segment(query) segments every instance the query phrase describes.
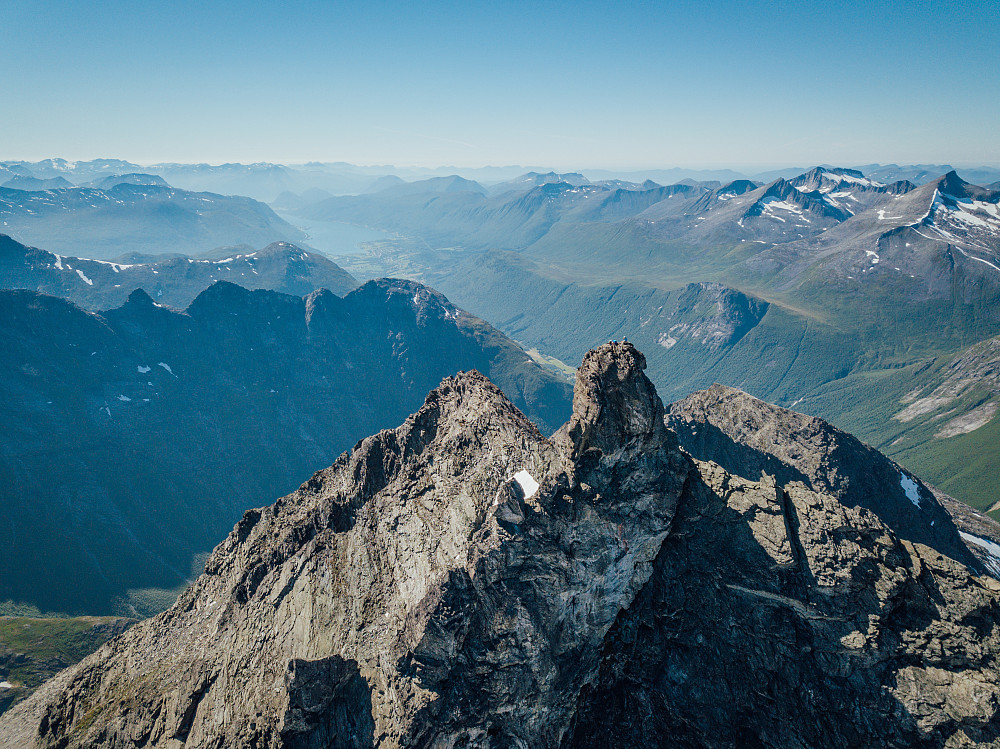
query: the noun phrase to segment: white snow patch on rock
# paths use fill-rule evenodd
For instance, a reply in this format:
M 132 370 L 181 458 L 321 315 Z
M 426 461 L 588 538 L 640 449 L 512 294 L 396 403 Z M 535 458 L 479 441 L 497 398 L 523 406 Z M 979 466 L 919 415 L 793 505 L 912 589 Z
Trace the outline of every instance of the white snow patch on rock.
M 663 332 L 659 337 L 657 341 L 660 345 L 667 349 L 672 348 L 678 341 L 678 339 Z
M 75 273 L 76 272 L 81 279 L 89 285 L 93 286 L 93 281 L 86 276 L 82 270 L 76 269 Z
M 158 366 L 164 368 L 167 372 L 176 377 L 171 368 L 167 363 L 163 362 L 158 362 Z
M 137 371 L 144 374 L 149 372 L 152 369 L 148 366 L 143 366 L 141 365 L 137 367 Z
M 129 397 L 122 394 L 118 395 L 118 400 L 124 402 L 130 402 L 132 399 Z
M 905 493 L 907 498 L 915 507 L 920 508 L 920 501 L 918 487 L 915 481 L 905 474 L 901 473 L 900 484 Z
M 990 557 L 992 557 L 992 561 L 987 563 L 995 574 L 1000 574 L 1000 545 L 993 542 L 959 530 L 960 535 L 966 542 L 974 544 L 986 550 Z
M 903 219 L 903 216 L 885 216 L 886 210 L 882 209 L 878 209 L 878 220 L 896 220 Z
M 522 470 L 513 475 L 513 480 L 519 484 L 524 494 L 524 499 L 530 499 L 537 491 L 540 486 L 527 470 Z

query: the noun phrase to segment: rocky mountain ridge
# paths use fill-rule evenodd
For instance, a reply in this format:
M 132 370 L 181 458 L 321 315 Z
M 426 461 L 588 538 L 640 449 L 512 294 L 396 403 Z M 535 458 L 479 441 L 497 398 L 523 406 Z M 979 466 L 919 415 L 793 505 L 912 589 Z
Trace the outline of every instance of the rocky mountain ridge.
M 989 746 L 1000 738 L 1000 690 L 995 663 L 1000 647 L 1000 584 L 921 543 L 899 537 L 878 515 L 811 480 L 766 474 L 753 481 L 682 453 L 638 351 L 628 344 L 608 344 L 588 353 L 578 373 L 571 419 L 547 440 L 482 376 L 469 372 L 444 381 L 402 426 L 369 437 L 272 507 L 249 511 L 207 562 L 205 573 L 169 612 L 140 623 L 0 718 L 0 739 L 27 747 L 300 747 L 609 747 L 613 746 L 758 747 L 873 745 L 900 747 Z
M 1000 422 L 987 399 L 961 397 L 943 422 L 934 421 L 948 409 L 925 413 L 906 423 L 894 419 L 907 392 L 928 389 L 940 366 L 1000 332 L 1000 192 L 965 182 L 952 170 L 931 179 L 889 181 L 891 173 L 819 167 L 759 184 L 744 179 L 713 187 L 705 183 L 623 192 L 619 201 L 598 184 L 578 186 L 557 182 L 492 199 L 524 210 L 518 215 L 480 199 L 470 212 L 427 202 L 409 212 L 387 214 L 422 237 L 425 225 L 434 227 L 427 242 L 448 242 L 439 249 L 388 242 L 356 265 L 345 257 L 345 267 L 421 278 L 525 344 L 564 361 L 572 361 L 597 341 L 626 336 L 640 343 L 649 358 L 651 378 L 671 400 L 720 381 L 776 403 L 803 409 L 863 438 L 968 503 L 984 511 L 997 505 L 995 445 Z M 751 316 L 744 335 L 730 337 L 710 352 L 671 328 L 689 321 L 669 319 L 657 300 L 677 295 L 692 281 L 726 287 L 725 298 L 748 298 L 763 317 Z M 512 219 L 512 226 L 499 238 L 494 215 Z M 478 250 L 481 244 L 513 247 L 512 251 Z M 377 226 L 378 211 L 372 209 L 364 220 Z M 960 430 L 979 425 L 976 435 Z M 543 190 L 548 198 L 531 203 Z M 729 317 L 723 302 L 718 316 Z

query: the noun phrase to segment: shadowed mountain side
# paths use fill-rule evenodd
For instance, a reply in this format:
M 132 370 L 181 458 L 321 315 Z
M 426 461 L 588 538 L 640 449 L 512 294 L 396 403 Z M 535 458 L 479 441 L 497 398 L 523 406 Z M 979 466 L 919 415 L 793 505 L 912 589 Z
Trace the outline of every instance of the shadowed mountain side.
M 971 578 L 964 567 L 924 546 L 900 540 L 869 511 L 846 506 L 824 492 L 813 493 L 800 483 L 749 482 L 710 463 L 698 463 L 700 479 L 692 482 L 642 592 L 606 636 L 599 675 L 583 689 L 561 749 L 610 749 L 623 746 L 701 749 L 872 746 L 899 747 L 994 746 L 998 739 L 996 670 L 983 651 L 1000 648 L 1000 583 L 990 578 Z
M 369 283 L 342 298 L 323 290 L 304 298 L 219 283 L 200 294 L 184 313 L 157 306 L 143 291 L 135 291 L 123 307 L 100 314 L 87 313 L 63 300 L 23 291 L 0 291 L 0 319 L 9 333 L 0 360 L 0 413 L 7 432 L 0 439 L 0 480 L 7 489 L 0 543 L 13 575 L 0 575 L 0 598 L 33 603 L 43 610 L 99 613 L 130 608 L 129 591 L 177 586 L 187 578 L 195 553 L 208 551 L 247 507 L 287 491 L 366 434 L 401 420 L 441 378 L 460 370 L 478 369 L 493 376 L 515 402 L 547 431 L 553 431 L 569 414 L 570 385 L 533 363 L 523 351 L 491 327 L 449 304 L 440 294 L 413 282 L 385 280 Z

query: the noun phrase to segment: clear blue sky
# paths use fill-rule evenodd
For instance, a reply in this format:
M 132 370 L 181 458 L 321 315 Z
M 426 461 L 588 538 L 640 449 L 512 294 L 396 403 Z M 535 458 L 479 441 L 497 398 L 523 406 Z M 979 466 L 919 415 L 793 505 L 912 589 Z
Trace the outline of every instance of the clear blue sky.
M 975 2 L 552 2 L 195 2 L 0 0 L 0 159 L 119 157 L 136 161 L 347 161 L 366 164 L 447 165 L 524 164 L 566 168 L 842 164 L 871 162 L 1000 163 L 1000 1 Z

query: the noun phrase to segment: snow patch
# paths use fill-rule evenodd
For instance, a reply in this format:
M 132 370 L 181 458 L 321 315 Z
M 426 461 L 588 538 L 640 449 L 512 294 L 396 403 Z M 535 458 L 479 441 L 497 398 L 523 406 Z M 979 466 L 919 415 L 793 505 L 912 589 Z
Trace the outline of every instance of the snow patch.
M 110 261 L 93 259 L 86 259 L 90 261 L 88 262 L 93 262 L 111 266 L 114 272 L 120 272 L 120 270 L 135 267 L 135 264 L 123 264 L 115 263 Z M 87 258 L 79 258 L 83 260 Z
M 7 681 L 0 681 L 0 689 L 12 689 L 14 685 L 11 682 Z
M 171 368 L 167 363 L 163 362 L 158 362 L 158 366 L 164 368 L 167 372 L 176 377 Z
M 915 507 L 920 508 L 920 501 L 918 487 L 915 481 L 904 473 L 901 473 L 900 484 L 905 493 L 907 498 Z
M 76 269 L 75 273 L 76 272 L 81 279 L 89 285 L 93 286 L 93 281 L 86 276 L 80 269 Z
M 994 269 L 995 270 L 1000 271 L 1000 267 L 983 259 L 970 255 L 966 252 L 960 247 L 956 247 L 962 255 L 970 259 L 977 261 L 986 265 Z
M 137 367 L 138 374 L 139 373 L 144 373 L 142 374 L 148 373 L 152 369 L 148 366 L 143 366 L 141 365 Z
M 976 545 L 986 550 L 993 561 L 987 564 L 995 574 L 1000 574 L 1000 545 L 993 542 L 959 530 L 960 535 L 965 541 Z
M 832 172 L 825 172 L 824 177 L 832 180 L 836 180 L 840 183 L 857 184 L 857 185 L 873 187 L 884 187 L 884 184 L 867 178 Z
M 517 482 L 522 489 L 525 499 L 530 499 L 537 491 L 540 486 L 527 470 L 522 470 L 513 475 L 513 480 Z
M 118 400 L 124 402 L 130 402 L 132 399 L 129 397 L 122 394 L 118 395 Z

